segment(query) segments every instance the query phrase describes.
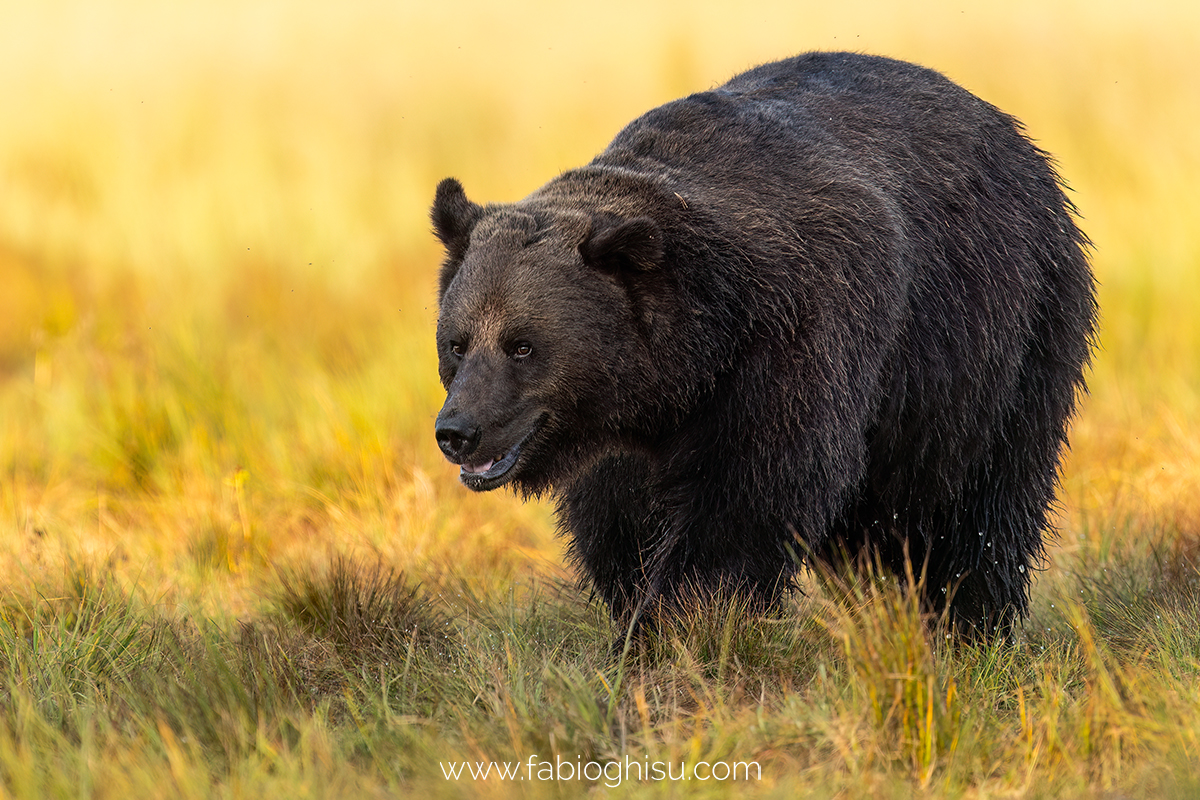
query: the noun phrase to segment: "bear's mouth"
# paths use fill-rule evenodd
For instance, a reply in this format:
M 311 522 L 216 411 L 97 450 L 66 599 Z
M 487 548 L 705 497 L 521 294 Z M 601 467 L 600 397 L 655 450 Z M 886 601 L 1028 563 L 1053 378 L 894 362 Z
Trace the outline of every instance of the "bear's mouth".
M 531 430 L 514 446 L 506 453 L 496 458 L 481 462 L 463 462 L 460 469 L 460 482 L 468 488 L 480 492 L 497 488 L 515 477 L 513 469 L 517 463 L 523 447 L 530 441 L 540 428 L 543 420 L 538 420 Z

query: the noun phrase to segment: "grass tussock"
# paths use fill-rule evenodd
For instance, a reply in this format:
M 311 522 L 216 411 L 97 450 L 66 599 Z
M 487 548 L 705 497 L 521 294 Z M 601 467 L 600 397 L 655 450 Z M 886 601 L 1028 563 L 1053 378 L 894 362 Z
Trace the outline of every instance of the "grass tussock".
M 1200 795 L 1200 370 L 1198 199 L 1200 105 L 1193 77 L 1200 19 L 1194 3 L 1054 5 L 1028 0 L 978 7 L 924 0 L 918 6 L 611 2 L 600 15 L 565 6 L 225 2 L 4 4 L 0 43 L 0 573 L 0 797 L 352 797 L 517 795 L 1108 798 Z M 1060 164 L 1094 245 L 1105 327 L 1062 480 L 1060 532 L 1034 585 L 1031 617 L 1002 642 L 952 640 L 889 575 L 812 575 L 779 612 L 763 617 L 732 597 L 685 609 L 624 655 L 612 651 L 622 634 L 564 572 L 548 506 L 465 493 L 437 451 L 429 428 L 441 400 L 432 343 L 437 252 L 426 213 L 437 180 L 455 174 L 478 199 L 511 200 L 595 154 L 625 122 L 659 102 L 716 84 L 749 65 L 814 48 L 879 52 L 930 64 L 1018 117 Z M 524 764 L 521 774 L 475 776 L 467 765 Z M 678 776 L 720 762 L 729 780 Z M 575 766 L 548 776 L 543 764 Z
M 420 593 L 419 587 L 408 587 L 403 574 L 381 564 L 368 566 L 336 555 L 325 571 L 281 575 L 278 604 L 284 618 L 312 635 L 330 643 L 339 653 L 357 660 L 389 660 L 404 652 L 409 657 L 415 648 L 430 649 L 445 654 L 455 646 L 451 622 Z

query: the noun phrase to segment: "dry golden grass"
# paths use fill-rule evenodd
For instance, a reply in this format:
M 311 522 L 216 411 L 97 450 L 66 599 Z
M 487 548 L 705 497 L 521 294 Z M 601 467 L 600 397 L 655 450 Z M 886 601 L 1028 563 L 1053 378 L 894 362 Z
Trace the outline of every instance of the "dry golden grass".
M 1056 155 L 1093 241 L 1103 316 L 1101 345 L 1064 475 L 1062 536 L 1035 590 L 1043 611 L 1072 586 L 1073 576 L 1120 558 L 1159 558 L 1187 583 L 1200 560 L 1200 234 L 1200 80 L 1200 6 L 1189 2 L 839 3 L 721 2 L 498 3 L 153 2 L 149 0 L 0 2 L 0 585 L 18 601 L 69 590 L 80 574 L 96 575 L 176 619 L 255 619 L 279 583 L 274 569 L 327 565 L 339 554 L 378 560 L 451 593 L 456 580 L 501 603 L 507 587 L 562 573 L 548 507 L 463 491 L 433 444 L 430 425 L 441 400 L 432 348 L 434 270 L 439 257 L 425 215 L 437 179 L 455 174 L 476 199 L 515 200 L 563 169 L 585 162 L 635 115 L 673 97 L 717 84 L 746 66 L 809 49 L 853 49 L 892 55 L 933 66 L 1025 121 L 1031 134 Z M 967 796 L 1037 795 L 1037 781 L 981 770 L 978 781 L 942 768 L 956 708 L 945 664 L 923 650 L 918 664 L 938 696 L 905 698 L 902 708 L 935 711 L 936 730 L 921 739 L 910 720 L 882 726 L 909 736 L 917 784 L 936 787 L 942 775 Z M 1113 765 L 1055 738 L 1056 713 L 1016 689 L 1004 702 L 1020 700 L 1030 775 L 1058 762 L 1063 785 L 1101 789 Z M 1111 715 L 1117 736 L 1139 712 L 1126 697 L 1153 696 L 1155 675 L 1124 664 L 1114 678 L 1102 642 L 1082 641 L 1084 684 L 1100 686 L 1092 706 L 1063 706 L 1065 715 Z M 815 776 L 813 786 L 870 788 L 875 755 L 854 748 L 869 719 L 850 716 L 866 678 L 816 721 L 824 754 L 862 782 Z M 1052 706 L 1057 676 L 1029 675 L 1028 691 Z M 725 697 L 727 724 L 751 712 Z M 309 731 L 306 747 L 320 752 L 322 734 Z M 813 763 L 789 750 L 802 777 Z M 115 756 L 138 762 L 140 744 Z M 18 773 L 0 765 L 8 789 Z

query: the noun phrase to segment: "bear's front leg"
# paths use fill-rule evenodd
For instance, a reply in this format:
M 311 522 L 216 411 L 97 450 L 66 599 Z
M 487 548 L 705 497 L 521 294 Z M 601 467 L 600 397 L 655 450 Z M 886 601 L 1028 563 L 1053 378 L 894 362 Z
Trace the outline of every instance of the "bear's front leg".
M 629 454 L 604 457 L 590 471 L 573 482 L 558 498 L 557 511 L 560 531 L 570 537 L 569 557 L 580 565 L 596 591 L 607 604 L 615 620 L 626 624 L 646 589 L 646 563 L 651 551 L 653 532 L 658 529 L 653 517 L 648 491 L 649 467 L 644 458 Z

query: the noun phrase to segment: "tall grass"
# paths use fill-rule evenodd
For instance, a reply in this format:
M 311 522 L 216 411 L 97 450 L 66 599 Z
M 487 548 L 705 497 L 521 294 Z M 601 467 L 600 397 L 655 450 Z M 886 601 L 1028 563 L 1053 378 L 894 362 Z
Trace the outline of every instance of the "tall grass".
M 994 6 L 679 2 L 464 4 L 276 2 L 0 2 L 0 735 L 0 796 L 384 796 L 413 792 L 559 795 L 598 786 L 616 793 L 992 797 L 1192 796 L 1200 787 L 1200 621 L 1200 241 L 1191 229 L 1200 215 L 1200 85 L 1194 79 L 1200 12 L 1187 2 L 1013 2 Z M 818 47 L 890 53 L 935 67 L 1015 115 L 1058 160 L 1093 242 L 1105 328 L 1063 481 L 1060 535 L 1035 586 L 1034 613 L 1014 643 L 948 646 L 938 628 L 889 579 L 811 581 L 780 617 L 755 619 L 734 602 L 683 618 L 623 660 L 609 652 L 617 632 L 564 570 L 548 508 L 501 495 L 467 495 L 432 445 L 431 420 L 441 401 L 431 346 L 437 254 L 425 214 L 436 180 L 456 174 L 477 199 L 512 200 L 595 153 L 634 115 L 680 94 L 709 87 L 751 64 Z M 622 783 L 446 780 L 442 761 L 518 761 L 533 755 L 570 761 L 761 761 L 761 782 Z

